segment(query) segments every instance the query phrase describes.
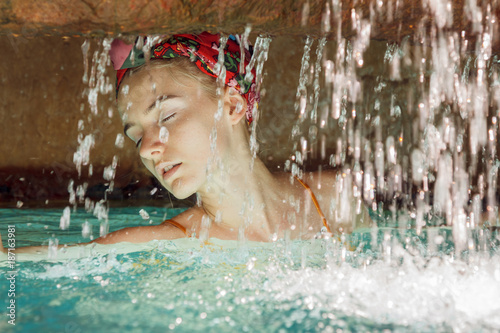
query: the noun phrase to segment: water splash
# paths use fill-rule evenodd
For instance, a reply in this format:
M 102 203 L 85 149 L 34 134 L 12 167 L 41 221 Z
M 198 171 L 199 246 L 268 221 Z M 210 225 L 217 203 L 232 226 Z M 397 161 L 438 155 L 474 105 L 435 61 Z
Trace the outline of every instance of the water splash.
M 252 82 L 252 69 L 255 69 L 256 74 L 255 81 L 256 86 L 255 88 L 257 93 L 260 93 L 263 80 L 263 71 L 264 65 L 268 58 L 269 48 L 272 40 L 270 37 L 262 36 L 258 36 L 254 46 L 253 54 L 246 68 L 245 81 Z M 259 114 L 263 110 L 259 110 L 257 103 L 254 103 L 252 111 L 252 119 L 250 139 L 250 147 L 253 159 L 251 160 L 250 170 L 253 170 L 254 161 L 259 149 L 259 145 L 257 139 L 257 129 Z
M 111 38 L 106 38 L 96 45 L 92 45 L 91 40 L 85 40 L 82 46 L 82 50 L 84 62 L 84 74 L 82 80 L 86 87 L 82 95 L 87 98 L 88 106 L 90 110 L 89 114 L 78 121 L 78 135 L 77 139 L 78 145 L 73 157 L 73 161 L 78 172 L 79 178 L 82 176 L 82 171 L 83 167 L 88 166 L 88 176 L 93 176 L 93 165 L 90 163 L 91 159 L 91 150 L 96 146 L 96 134 L 92 132 L 94 117 L 105 112 L 100 107 L 99 99 L 106 96 L 111 96 L 114 91 L 114 85 L 107 74 L 107 70 L 110 66 L 109 51 L 111 44 Z M 78 203 L 84 203 L 85 209 L 89 212 L 93 212 L 98 219 L 103 221 L 100 229 L 101 235 L 106 234 L 108 229 L 106 216 L 107 210 L 102 208 L 104 202 L 95 203 L 90 199 L 85 197 L 88 186 L 86 181 L 76 186 L 76 192 L 74 188 L 75 183 L 72 179 L 68 187 L 68 191 L 70 195 L 69 201 L 73 206 L 74 210 L 76 210 Z M 109 182 L 108 192 L 113 190 L 115 176 L 119 158 L 115 155 L 110 165 L 105 167 L 103 171 L 103 179 Z M 61 219 L 61 230 L 68 227 L 70 218 L 67 211 L 65 210 Z M 122 134 L 117 134 L 115 142 L 115 146 L 119 148 L 123 147 L 124 138 Z M 113 111 L 110 107 L 106 113 L 109 118 L 113 118 Z M 88 234 L 87 225 L 82 226 L 82 233 Z M 89 57 L 89 50 L 95 49 L 91 58 L 91 64 Z M 85 110 L 83 103 L 80 112 Z
M 63 230 L 67 229 L 69 227 L 70 223 L 70 218 L 71 212 L 70 207 L 65 207 L 63 211 L 63 214 L 60 219 L 60 229 Z
M 283 167 L 294 175 L 301 176 L 329 156 L 330 165 L 350 176 L 350 186 L 355 197 L 361 194 L 364 201 L 378 215 L 385 216 L 388 211 L 392 217 L 378 223 L 384 224 L 388 221 L 403 229 L 415 227 L 419 234 L 432 225 L 449 225 L 453 230 L 457 254 L 481 247 L 472 234 L 485 226 L 498 225 L 498 166 L 497 146 L 499 94 L 499 73 L 498 58 L 492 54 L 492 41 L 498 33 L 498 20 L 495 16 L 495 4 L 479 6 L 473 1 L 465 2 L 464 9 L 473 26 L 471 31 L 458 32 L 450 30 L 453 17 L 451 1 L 423 1 L 422 7 L 429 16 L 423 19 L 416 28 L 415 35 L 403 38 L 400 43 L 388 43 L 383 60 L 387 74 L 376 76 L 376 83 L 363 81 L 375 60 L 366 61 L 373 22 L 377 22 L 382 18 L 394 19 L 401 16 L 398 3 L 376 2 L 368 20 L 355 3 L 350 10 L 352 38 L 343 39 L 339 2 L 333 1 L 324 7 L 322 32 L 337 31 L 327 39 L 317 38 L 316 63 L 312 64 L 311 51 L 316 38 L 308 37 L 305 42 L 295 104 L 297 122 L 292 129 L 293 152 Z M 339 204 L 332 199 L 331 211 L 341 215 Z M 395 217 L 406 211 L 410 213 L 408 219 Z M 406 90 L 399 89 L 396 82 L 401 82 Z M 324 73 L 324 81 L 317 80 L 320 73 Z

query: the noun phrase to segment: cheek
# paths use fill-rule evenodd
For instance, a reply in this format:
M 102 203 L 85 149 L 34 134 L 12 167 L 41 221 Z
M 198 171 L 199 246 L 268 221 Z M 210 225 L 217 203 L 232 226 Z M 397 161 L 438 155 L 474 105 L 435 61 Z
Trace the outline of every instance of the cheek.
M 233 139 L 230 132 L 230 128 L 227 127 L 226 124 L 223 124 L 221 119 L 221 121 L 217 126 L 217 142 L 216 140 L 217 147 L 217 151 L 219 154 L 223 154 L 230 153 L 229 148 L 232 144 L 231 140 Z
M 207 160 L 208 160 L 212 153 L 210 146 L 210 142 L 209 133 L 199 131 L 192 134 L 185 139 L 185 145 L 190 154 L 192 159 L 199 163 L 206 164 Z M 200 134 L 194 134 L 198 132 Z
M 154 175 L 155 175 L 155 171 L 153 163 L 151 160 L 145 159 L 141 157 L 141 160 L 143 164 L 148 170 L 148 171 Z
M 176 149 L 178 148 L 186 153 L 192 152 L 196 154 L 206 151 L 210 153 L 210 135 L 212 129 L 209 120 L 205 123 L 199 119 L 196 121 L 187 121 L 181 125 L 170 131 L 169 144 Z

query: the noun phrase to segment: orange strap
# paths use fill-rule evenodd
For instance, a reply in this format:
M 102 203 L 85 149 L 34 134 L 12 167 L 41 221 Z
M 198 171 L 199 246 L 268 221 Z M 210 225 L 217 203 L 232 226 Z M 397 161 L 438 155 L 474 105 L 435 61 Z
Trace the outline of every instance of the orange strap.
M 188 235 L 187 231 L 185 227 L 179 223 L 173 220 L 166 220 L 161 223 L 168 223 L 179 229 L 187 236 L 189 236 Z
M 308 191 L 317 210 L 322 220 L 322 222 L 326 229 L 328 233 L 331 233 L 331 231 L 327 223 L 327 221 L 325 217 L 313 192 L 309 186 L 296 176 L 294 176 L 297 181 Z

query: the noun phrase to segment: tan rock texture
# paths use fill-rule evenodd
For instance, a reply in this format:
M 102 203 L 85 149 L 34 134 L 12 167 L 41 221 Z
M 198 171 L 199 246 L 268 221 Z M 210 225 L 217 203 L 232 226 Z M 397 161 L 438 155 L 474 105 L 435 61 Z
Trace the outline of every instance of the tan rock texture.
M 363 18 L 371 18 L 373 28 L 371 34 L 372 39 L 392 41 L 399 41 L 406 36 L 411 35 L 419 28 L 430 29 L 436 22 L 432 1 L 424 0 L 342 0 L 279 0 L 270 2 L 265 0 L 211 0 L 191 1 L 169 0 L 78 0 L 74 1 L 60 0 L 11 0 L 0 3 L 0 33 L 62 35 L 96 35 L 141 34 L 166 34 L 197 31 L 205 31 L 235 33 L 242 33 L 247 25 L 251 25 L 253 32 L 274 35 L 289 34 L 302 35 L 326 35 L 331 38 L 339 34 L 349 39 L 354 35 L 352 17 L 357 15 Z M 460 32 L 464 31 L 469 39 L 475 38 L 471 31 L 471 14 L 465 0 L 453 0 L 445 10 L 452 13 L 452 22 L 446 25 L 446 29 Z M 497 0 L 480 2 L 478 6 L 488 16 L 500 18 L 500 6 Z M 498 37 L 493 42 L 493 51 L 498 51 L 500 46 Z

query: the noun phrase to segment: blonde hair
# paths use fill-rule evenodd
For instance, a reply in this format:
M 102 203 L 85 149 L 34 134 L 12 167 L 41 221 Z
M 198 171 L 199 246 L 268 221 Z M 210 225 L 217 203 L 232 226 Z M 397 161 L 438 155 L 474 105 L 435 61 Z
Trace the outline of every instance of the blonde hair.
M 148 63 L 128 70 L 126 76 L 130 76 L 144 69 L 153 67 L 157 69 L 166 68 L 170 71 L 173 80 L 180 84 L 175 78 L 177 75 L 198 81 L 203 91 L 206 92 L 209 98 L 215 101 L 217 100 L 216 90 L 217 86 L 216 78 L 203 73 L 196 65 L 192 63 L 190 59 L 186 57 L 178 57 L 180 58 L 162 59 L 153 59 Z

